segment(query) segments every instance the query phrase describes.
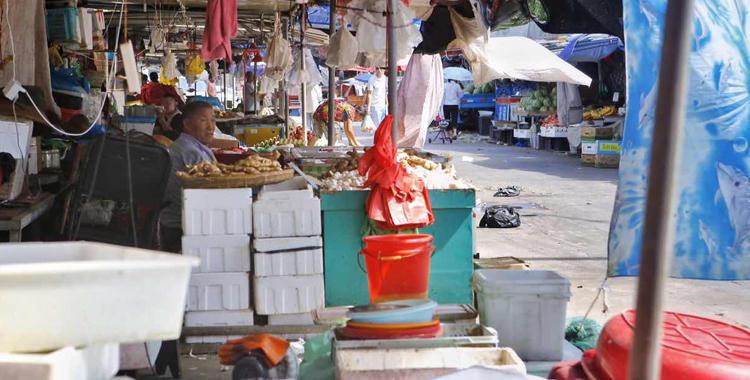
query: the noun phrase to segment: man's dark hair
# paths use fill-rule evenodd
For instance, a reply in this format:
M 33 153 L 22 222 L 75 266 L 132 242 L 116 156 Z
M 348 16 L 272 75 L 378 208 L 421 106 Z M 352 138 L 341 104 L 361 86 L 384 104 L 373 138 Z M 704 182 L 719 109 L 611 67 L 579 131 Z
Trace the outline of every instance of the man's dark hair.
M 157 83 L 159 82 L 159 75 L 158 73 L 154 71 L 149 74 L 149 77 L 150 81 Z
M 192 101 L 187 104 L 182 111 L 183 119 L 187 119 L 192 117 L 199 111 L 203 109 L 213 109 L 212 105 L 206 102 L 202 101 Z

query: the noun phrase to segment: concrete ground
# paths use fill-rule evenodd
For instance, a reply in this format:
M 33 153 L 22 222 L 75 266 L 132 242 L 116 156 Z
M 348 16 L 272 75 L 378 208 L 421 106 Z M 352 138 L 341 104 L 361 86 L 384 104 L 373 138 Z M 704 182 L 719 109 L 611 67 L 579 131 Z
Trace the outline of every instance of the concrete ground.
M 478 199 L 489 204 L 510 204 L 521 205 L 522 226 L 512 229 L 478 229 L 476 247 L 481 257 L 513 256 L 527 261 L 533 269 L 544 269 L 557 271 L 571 281 L 572 296 L 568 305 L 567 316 L 583 316 L 596 296 L 597 290 L 605 279 L 609 225 L 617 183 L 617 171 L 613 169 L 601 169 L 582 167 L 578 158 L 559 153 L 495 145 L 484 142 L 460 141 L 452 144 L 429 144 L 425 149 L 445 155 L 452 155 L 458 174 L 476 185 Z M 745 326 L 750 326 L 750 309 L 747 302 L 750 293 L 747 282 L 725 282 L 670 279 L 667 288 L 666 305 L 668 310 L 695 314 Z M 602 297 L 594 304 L 590 317 L 602 323 L 615 314 L 634 307 L 637 278 L 611 278 L 606 281 L 608 312 L 602 313 Z M 183 379 L 230 379 L 229 372 L 220 372 L 217 357 L 211 355 L 203 360 L 185 357 L 183 361 Z M 521 196 L 513 198 L 493 198 L 494 188 L 516 184 L 522 188 Z

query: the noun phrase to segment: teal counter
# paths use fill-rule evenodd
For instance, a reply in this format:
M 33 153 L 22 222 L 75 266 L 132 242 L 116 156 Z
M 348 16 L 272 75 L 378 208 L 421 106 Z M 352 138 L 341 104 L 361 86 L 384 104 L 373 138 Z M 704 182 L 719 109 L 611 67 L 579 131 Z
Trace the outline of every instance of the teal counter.
M 436 251 L 431 260 L 429 298 L 441 304 L 473 304 L 471 281 L 473 270 L 474 236 L 473 209 L 475 205 L 475 192 L 471 190 L 431 190 L 429 194 L 435 220 L 433 225 L 419 230 L 419 232 L 433 235 Z M 362 246 L 361 239 L 362 227 L 366 217 L 364 209 L 368 191 L 345 191 L 321 195 L 321 206 L 323 218 L 323 230 L 325 289 L 326 306 L 358 305 L 369 304 L 367 276 L 358 264 L 358 254 Z M 360 259 L 360 265 L 365 268 L 364 259 Z

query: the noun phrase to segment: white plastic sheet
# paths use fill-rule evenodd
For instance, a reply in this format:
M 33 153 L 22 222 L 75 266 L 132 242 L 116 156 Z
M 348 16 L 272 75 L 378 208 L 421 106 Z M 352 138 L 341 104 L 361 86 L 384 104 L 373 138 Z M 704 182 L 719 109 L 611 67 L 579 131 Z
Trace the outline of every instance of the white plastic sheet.
M 511 79 L 544 82 L 563 82 L 587 86 L 591 84 L 592 79 L 582 72 L 563 60 L 540 44 L 530 39 L 523 37 L 497 37 L 489 40 L 485 47 L 484 53 L 489 60 L 489 67 L 492 72 L 487 75 L 492 79 Z M 475 83 L 477 82 L 475 72 Z
M 442 62 L 439 54 L 431 55 L 414 54 L 412 55 L 398 89 L 397 101 L 398 129 L 399 133 L 398 146 L 419 148 L 423 147 L 429 125 L 438 114 L 442 102 L 444 87 Z

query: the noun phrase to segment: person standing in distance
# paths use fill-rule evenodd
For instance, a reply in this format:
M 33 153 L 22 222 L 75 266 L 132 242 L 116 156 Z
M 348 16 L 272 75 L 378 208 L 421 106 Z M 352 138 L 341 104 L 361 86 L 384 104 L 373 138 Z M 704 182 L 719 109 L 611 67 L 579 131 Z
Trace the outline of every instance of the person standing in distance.
M 375 74 L 370 77 L 367 86 L 367 106 L 371 117 L 376 127 L 378 127 L 387 114 L 387 86 L 388 80 L 381 68 L 376 68 Z
M 444 118 L 450 122 L 450 127 L 451 131 L 450 135 L 452 139 L 457 138 L 458 117 L 460 100 L 463 95 L 463 91 L 459 83 L 453 80 L 448 80 L 444 87 L 443 112 Z

